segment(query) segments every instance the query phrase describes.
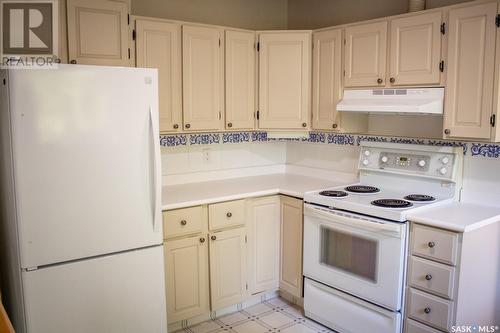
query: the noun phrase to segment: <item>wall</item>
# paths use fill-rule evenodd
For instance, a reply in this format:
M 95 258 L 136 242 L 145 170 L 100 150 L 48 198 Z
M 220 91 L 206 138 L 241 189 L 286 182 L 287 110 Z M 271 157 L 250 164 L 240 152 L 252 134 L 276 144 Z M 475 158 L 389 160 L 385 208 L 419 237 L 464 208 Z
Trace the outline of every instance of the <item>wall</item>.
M 259 30 L 272 29 L 287 29 L 287 12 L 288 4 L 287 0 L 132 0 L 132 14 L 145 16 L 165 18 L 211 24 Z
M 307 0 L 288 0 L 288 29 L 314 29 L 343 24 L 405 13 L 408 11 L 408 0 Z M 434 8 L 464 2 L 469 0 L 427 0 L 427 8 Z

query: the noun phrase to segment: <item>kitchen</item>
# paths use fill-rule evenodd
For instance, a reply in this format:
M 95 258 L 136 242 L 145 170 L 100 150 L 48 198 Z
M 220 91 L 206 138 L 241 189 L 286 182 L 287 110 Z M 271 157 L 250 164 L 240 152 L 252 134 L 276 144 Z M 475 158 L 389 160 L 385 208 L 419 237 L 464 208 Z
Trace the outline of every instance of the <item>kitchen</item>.
M 1 268 L 2 301 L 16 332 L 221 332 L 452 332 L 463 326 L 478 331 L 500 325 L 500 204 L 500 153 L 498 125 L 500 64 L 499 1 L 385 0 L 378 3 L 325 0 L 225 1 L 149 1 L 69 0 L 51 1 L 56 37 L 52 56 L 57 60 L 52 70 L 4 68 L 1 72 L 2 133 Z

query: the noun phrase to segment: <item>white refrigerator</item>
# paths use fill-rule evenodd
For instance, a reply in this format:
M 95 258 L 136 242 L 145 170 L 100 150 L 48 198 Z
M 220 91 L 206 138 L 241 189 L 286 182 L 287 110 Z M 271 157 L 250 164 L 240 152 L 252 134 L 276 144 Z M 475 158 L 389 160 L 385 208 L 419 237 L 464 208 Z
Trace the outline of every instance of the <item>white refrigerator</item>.
M 0 70 L 0 190 L 0 256 L 2 296 L 17 333 L 102 332 L 166 332 L 166 307 L 162 240 L 160 158 L 158 119 L 158 90 L 156 69 L 147 69 L 70 65 L 59 65 L 58 69 Z

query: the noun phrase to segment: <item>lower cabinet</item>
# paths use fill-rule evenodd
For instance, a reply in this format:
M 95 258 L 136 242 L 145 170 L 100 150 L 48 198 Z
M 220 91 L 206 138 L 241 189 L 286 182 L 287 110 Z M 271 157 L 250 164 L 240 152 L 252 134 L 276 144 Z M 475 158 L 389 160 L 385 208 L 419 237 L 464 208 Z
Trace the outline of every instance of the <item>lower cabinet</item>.
M 248 250 L 248 286 L 250 295 L 266 291 L 279 289 L 279 269 L 280 209 L 280 201 L 278 196 L 250 199 L 247 206 Z
M 210 270 L 211 292 L 211 307 L 213 311 L 219 309 L 242 302 L 246 294 L 246 257 L 245 252 L 246 246 L 245 242 L 246 228 L 238 228 L 210 234 Z
M 209 286 L 208 263 L 208 243 L 205 236 L 194 236 L 188 238 L 166 241 L 164 245 L 166 268 L 167 317 L 168 322 L 173 322 L 200 315 L 209 311 Z
M 302 243 L 303 225 L 303 200 L 282 196 L 280 200 L 280 214 L 281 218 L 280 225 L 280 241 L 281 239 L 280 254 L 279 288 L 298 298 L 302 297 L 302 251 L 303 247 Z

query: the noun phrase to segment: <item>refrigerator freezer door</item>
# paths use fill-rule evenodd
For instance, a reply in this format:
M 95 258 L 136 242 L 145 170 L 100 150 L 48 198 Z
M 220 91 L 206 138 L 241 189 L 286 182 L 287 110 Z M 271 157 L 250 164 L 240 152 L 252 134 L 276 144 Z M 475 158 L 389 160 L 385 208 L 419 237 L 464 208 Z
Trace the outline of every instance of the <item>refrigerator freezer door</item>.
M 52 266 L 29 272 L 23 272 L 23 279 L 26 310 L 27 331 L 31 333 L 52 333 L 61 332 L 84 333 L 125 333 L 129 332 L 158 333 L 166 332 L 166 312 L 162 245 L 150 248 Z
M 9 82 L 16 192 L 21 250 L 21 264 L 23 268 L 34 267 L 154 245 L 162 243 L 160 200 L 161 190 L 160 185 L 157 74 L 155 69 L 62 65 L 56 70 L 17 70 L 9 72 Z

